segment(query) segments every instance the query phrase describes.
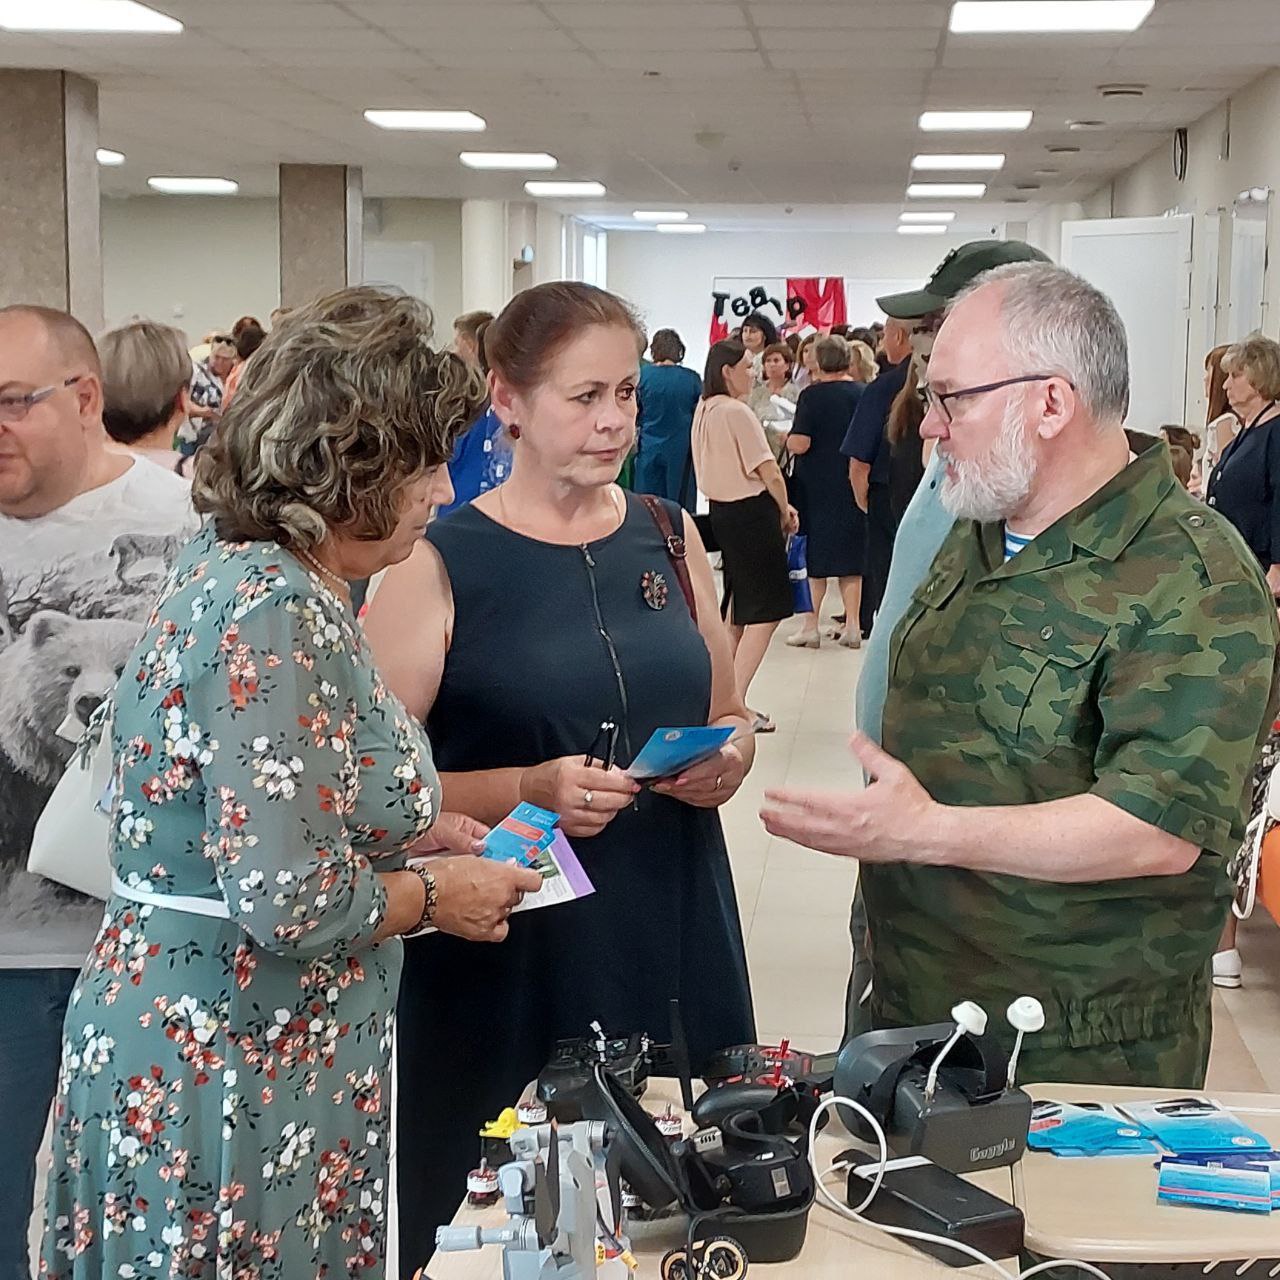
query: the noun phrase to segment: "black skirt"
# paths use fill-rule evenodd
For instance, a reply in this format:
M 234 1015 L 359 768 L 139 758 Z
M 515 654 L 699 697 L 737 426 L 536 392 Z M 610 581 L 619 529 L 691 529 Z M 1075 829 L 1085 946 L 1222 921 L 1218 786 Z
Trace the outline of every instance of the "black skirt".
M 777 504 L 767 492 L 733 502 L 710 502 L 711 524 L 723 555 L 725 590 L 731 623 L 740 626 L 777 622 L 793 616 L 792 595 L 787 563 L 786 543 L 780 522 Z

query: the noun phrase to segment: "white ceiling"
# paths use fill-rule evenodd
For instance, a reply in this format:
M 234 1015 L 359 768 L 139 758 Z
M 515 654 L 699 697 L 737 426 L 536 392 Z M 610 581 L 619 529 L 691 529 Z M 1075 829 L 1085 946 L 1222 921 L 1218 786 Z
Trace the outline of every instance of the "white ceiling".
M 0 33 L 0 66 L 63 67 L 95 77 L 101 84 L 101 143 L 127 153 L 126 166 L 102 171 L 106 194 L 143 194 L 149 173 L 231 176 L 247 194 L 274 194 L 278 161 L 362 164 L 370 196 L 520 197 L 522 176 L 467 171 L 456 162 L 460 149 L 548 150 L 560 158 L 560 178 L 593 178 L 607 183 L 610 199 L 571 206 L 583 215 L 625 215 L 636 207 L 685 207 L 721 226 L 783 222 L 787 204 L 823 223 L 839 209 L 858 219 L 898 208 L 917 150 L 1007 150 L 1010 160 L 981 209 L 959 205 L 973 224 L 1083 196 L 1280 60 L 1280 0 L 1161 0 L 1145 26 L 1132 36 L 954 36 L 946 31 L 950 4 L 931 0 L 308 0 L 147 0 L 187 24 L 180 36 L 42 36 Z M 915 121 L 923 108 L 1033 108 L 1033 129 L 1021 135 L 919 134 Z M 487 134 L 459 136 L 383 132 L 364 122 L 367 107 L 470 109 L 489 120 Z M 1117 80 L 1150 86 L 1140 101 L 1103 101 L 1097 87 Z M 1104 132 L 1071 133 L 1067 120 L 1105 119 Z M 1046 146 L 1079 144 L 1080 155 L 1051 156 Z

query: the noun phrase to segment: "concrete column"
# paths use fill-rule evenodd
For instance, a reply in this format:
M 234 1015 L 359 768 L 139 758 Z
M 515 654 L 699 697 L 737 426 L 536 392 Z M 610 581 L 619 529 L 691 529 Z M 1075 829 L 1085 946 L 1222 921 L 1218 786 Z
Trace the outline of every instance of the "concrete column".
M 464 311 L 487 310 L 497 314 L 509 299 L 512 285 L 511 257 L 508 246 L 506 206 L 501 200 L 464 200 L 462 207 L 462 303 Z
M 534 282 L 540 284 L 565 279 L 565 220 L 563 215 L 542 204 L 536 210 L 536 222 Z
M 281 164 L 279 168 L 280 298 L 282 307 L 296 307 L 363 279 L 363 195 L 362 172 L 358 167 L 332 165 Z
M 59 71 L 0 69 L 0 99 L 5 127 L 0 131 L 0 222 L 4 247 L 0 257 L 0 305 L 24 301 L 70 311 L 95 334 L 104 325 L 98 164 L 98 84 L 78 75 Z

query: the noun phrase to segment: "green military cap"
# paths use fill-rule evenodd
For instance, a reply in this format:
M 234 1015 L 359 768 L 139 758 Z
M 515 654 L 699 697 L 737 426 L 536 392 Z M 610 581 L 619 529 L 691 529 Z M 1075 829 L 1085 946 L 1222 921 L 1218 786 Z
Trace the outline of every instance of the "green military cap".
M 1029 261 L 1046 262 L 1052 261 L 1043 252 L 1022 241 L 1012 240 L 984 240 L 967 243 L 948 254 L 923 289 L 878 298 L 877 303 L 887 316 L 903 320 L 917 319 L 942 309 L 981 274 L 1004 264 Z

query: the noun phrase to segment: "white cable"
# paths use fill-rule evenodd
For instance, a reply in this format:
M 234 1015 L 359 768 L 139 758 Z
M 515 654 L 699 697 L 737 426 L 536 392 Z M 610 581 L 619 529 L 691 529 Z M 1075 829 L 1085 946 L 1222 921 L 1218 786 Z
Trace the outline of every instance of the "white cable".
M 923 1232 L 882 1224 L 862 1216 L 882 1186 L 889 1159 L 887 1141 L 882 1126 L 864 1106 L 848 1097 L 832 1096 L 821 1101 L 809 1124 L 809 1161 L 815 1182 L 815 1196 L 827 1207 L 842 1217 L 897 1238 L 934 1244 L 959 1252 L 990 1268 L 1004 1280 L 1023 1280 L 1059 1268 L 1074 1269 L 1101 1280 L 1110 1280 L 1106 1273 L 1088 1263 L 1070 1260 L 1055 1260 L 1039 1264 L 1015 1275 L 995 1260 L 968 1244 Z M 849 1107 L 863 1117 L 871 1127 L 877 1142 L 879 1157 L 869 1193 L 855 1209 L 841 1203 L 823 1186 L 823 1181 L 835 1168 L 822 1171 L 817 1164 L 816 1145 L 819 1122 L 826 1112 L 837 1106 Z
M 1085 1274 L 1104 1280 L 1111 1280 L 1108 1276 L 1094 1265 L 1079 1261 L 1060 1261 L 1050 1260 L 1039 1264 L 1019 1273 L 1018 1280 L 1029 1280 L 1030 1277 L 1061 1268 L 1070 1268 L 1078 1270 Z
M 931 1065 L 927 1075 L 924 1095 L 927 1102 L 932 1102 L 936 1091 L 940 1068 L 943 1061 L 965 1033 L 964 1029 L 957 1026 Z
M 932 1102 L 936 1091 L 940 1068 L 944 1060 L 965 1035 L 980 1036 L 985 1032 L 988 1020 L 986 1012 L 973 1001 L 965 1000 L 953 1007 L 951 1014 L 956 1024 L 955 1029 L 929 1069 L 925 1089 L 925 1102 Z

